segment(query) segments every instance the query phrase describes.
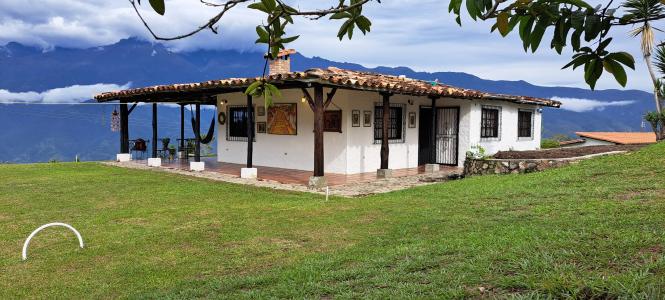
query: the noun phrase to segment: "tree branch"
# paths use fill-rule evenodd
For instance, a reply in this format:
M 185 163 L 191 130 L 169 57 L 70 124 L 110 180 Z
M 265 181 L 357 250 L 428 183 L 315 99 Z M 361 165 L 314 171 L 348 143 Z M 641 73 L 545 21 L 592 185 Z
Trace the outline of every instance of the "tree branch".
M 136 13 L 143 24 L 154 38 L 157 40 L 169 41 L 182 39 L 193 35 L 198 33 L 205 29 L 209 29 L 215 33 L 217 33 L 217 29 L 213 26 L 219 22 L 226 12 L 230 10 L 238 4 L 250 1 L 252 0 L 230 0 L 222 4 L 216 4 L 208 2 L 201 1 L 208 6 L 223 7 L 222 11 L 216 15 L 207 22 L 196 29 L 190 32 L 183 34 L 171 37 L 164 37 L 157 35 L 145 20 L 139 11 L 136 4 L 135 0 L 128 0 L 133 7 Z
M 229 10 L 233 9 L 238 4 L 249 2 L 254 0 L 229 0 L 223 3 L 215 3 L 204 0 L 198 0 L 203 4 L 210 7 L 217 7 L 222 9 L 219 13 L 206 22 L 190 32 L 170 37 L 164 37 L 159 35 L 152 29 L 138 9 L 136 0 L 128 0 L 132 6 L 135 12 L 143 24 L 149 32 L 156 40 L 169 41 L 183 39 L 194 35 L 206 29 L 209 29 L 217 35 L 217 29 L 215 26 Z M 292 16 L 299 16 L 310 17 L 311 20 L 317 20 L 327 15 L 348 11 L 360 7 L 369 2 L 374 0 L 363 0 L 355 4 L 348 6 L 341 2 L 338 6 L 327 9 L 308 11 L 301 11 L 289 12 L 285 11 L 282 13 Z M 276 0 L 281 6 L 285 5 L 282 0 Z M 506 1 L 504 0 L 496 0 L 499 1 Z

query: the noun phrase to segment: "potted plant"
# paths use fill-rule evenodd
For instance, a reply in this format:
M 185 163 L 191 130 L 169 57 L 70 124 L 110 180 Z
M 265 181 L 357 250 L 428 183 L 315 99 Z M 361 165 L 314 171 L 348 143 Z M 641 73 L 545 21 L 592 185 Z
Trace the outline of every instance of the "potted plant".
M 162 141 L 163 146 L 163 150 L 168 150 L 169 148 L 170 138 L 163 138 Z
M 168 149 L 169 160 L 173 160 L 175 157 L 176 153 L 176 149 L 174 145 L 170 145 Z

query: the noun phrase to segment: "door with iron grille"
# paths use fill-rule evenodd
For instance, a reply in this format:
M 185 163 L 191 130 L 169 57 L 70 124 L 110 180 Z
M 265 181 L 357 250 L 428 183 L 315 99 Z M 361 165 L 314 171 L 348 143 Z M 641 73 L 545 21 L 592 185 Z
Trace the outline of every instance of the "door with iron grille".
M 438 108 L 437 113 L 436 144 L 436 163 L 448 165 L 456 165 L 458 164 L 459 114 L 459 107 L 446 107 L 444 108 Z

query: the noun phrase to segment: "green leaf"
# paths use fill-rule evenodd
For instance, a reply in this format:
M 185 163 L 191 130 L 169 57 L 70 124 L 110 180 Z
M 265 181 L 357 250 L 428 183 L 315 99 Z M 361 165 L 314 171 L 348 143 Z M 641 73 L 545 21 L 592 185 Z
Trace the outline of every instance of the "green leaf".
M 571 36 L 571 45 L 573 49 L 573 51 L 577 51 L 580 49 L 581 43 L 581 35 L 582 31 L 578 30 L 575 30 Z
M 248 8 L 252 9 L 259 10 L 266 13 L 270 13 L 263 3 L 259 2 L 255 3 L 253 3 L 249 5 L 248 4 Z
M 607 71 L 613 75 L 618 83 L 623 87 L 625 87 L 627 82 L 627 76 L 625 71 L 622 65 L 614 61 L 609 59 L 605 59 L 603 62 L 603 65 L 606 71 Z
M 499 31 L 501 35 L 505 37 L 510 31 L 509 28 L 509 17 L 510 17 L 509 13 L 508 13 L 504 11 L 504 12 L 499 13 L 497 17 L 497 22 L 496 24 Z
M 546 25 L 544 24 L 548 23 L 542 19 L 535 25 L 533 32 L 530 35 L 530 44 L 533 54 L 537 50 L 544 34 L 546 29 Z
M 164 15 L 165 13 L 165 5 L 164 0 L 149 0 L 149 2 L 154 11 L 161 15 Z
M 273 95 L 275 98 L 279 98 L 278 99 L 282 97 L 282 95 L 279 89 L 274 85 L 267 83 L 265 85 L 268 90 L 272 96 Z
M 371 29 L 371 26 L 372 24 L 370 20 L 364 16 L 358 16 L 356 19 L 356 23 L 359 29 L 361 29 L 363 32 L 364 34 L 367 30 L 368 33 Z
M 260 39 L 257 39 L 256 43 L 268 43 L 269 41 L 269 34 L 262 25 L 260 25 L 256 27 L 257 36 L 258 34 L 259 38 Z
M 570 62 L 563 67 L 561 68 L 564 69 L 568 68 L 572 66 L 573 68 L 573 70 L 580 66 L 581 65 L 587 63 L 593 56 L 588 54 L 584 54 L 576 57 Z
M 588 42 L 596 38 L 600 32 L 602 27 L 601 19 L 600 16 L 596 15 L 590 15 L 586 17 L 584 31 L 585 29 L 585 40 Z
M 479 8 L 476 5 L 476 0 L 466 0 L 466 4 L 467 10 L 470 16 L 473 20 L 476 20 L 478 15 L 480 14 Z
M 603 66 L 602 61 L 596 58 L 589 61 L 589 63 L 585 65 L 585 80 L 592 90 L 594 90 L 598 79 L 599 79 L 602 74 L 603 70 Z
M 249 85 L 245 92 L 246 95 L 255 95 L 255 92 L 257 89 L 262 83 L 262 81 L 258 80 Z
M 632 55 L 626 52 L 617 52 L 609 54 L 605 58 L 610 59 L 619 62 L 628 67 L 634 70 L 635 68 L 635 61 Z
M 347 12 L 339 12 L 334 14 L 328 19 L 334 20 L 337 19 L 351 18 L 351 14 Z
M 295 36 L 281 39 L 281 43 L 284 44 L 290 43 L 294 41 L 299 38 L 299 34 L 298 36 Z
M 352 20 L 348 20 L 344 22 L 340 28 L 337 35 L 341 41 L 348 31 L 348 29 L 353 22 Z
M 530 36 L 533 25 L 535 19 L 530 16 L 523 16 L 520 21 L 520 25 L 519 30 L 520 36 L 523 42 L 523 46 L 525 51 L 527 50 L 530 44 Z
M 275 0 L 261 0 L 261 2 L 265 7 L 267 10 L 271 12 L 274 11 L 277 5 Z

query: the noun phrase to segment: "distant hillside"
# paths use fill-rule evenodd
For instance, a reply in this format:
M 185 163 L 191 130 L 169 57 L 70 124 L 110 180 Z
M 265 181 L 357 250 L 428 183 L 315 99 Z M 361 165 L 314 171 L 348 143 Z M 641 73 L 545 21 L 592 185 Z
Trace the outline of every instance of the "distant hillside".
M 149 85 L 200 81 L 219 78 L 257 76 L 262 72 L 263 60 L 260 53 L 230 51 L 226 50 L 173 53 L 160 44 L 153 44 L 135 39 L 126 39 L 112 45 L 86 49 L 74 49 L 58 48 L 45 52 L 40 49 L 12 43 L 0 47 L 0 88 L 15 92 L 43 91 L 74 85 L 87 85 L 101 83 L 130 84 L 135 87 Z M 70 160 L 78 153 L 85 159 L 109 159 L 117 150 L 118 136 L 110 131 L 109 119 L 112 106 L 46 106 L 0 105 L 0 140 L 4 146 L 0 148 L 0 161 L 24 162 L 45 161 L 52 159 Z M 523 81 L 493 81 L 458 72 L 417 72 L 405 67 L 391 68 L 387 67 L 367 68 L 357 64 L 336 62 L 317 57 L 310 58 L 297 54 L 293 58 L 293 70 L 304 70 L 309 68 L 334 66 L 343 68 L 378 72 L 427 80 L 437 79 L 441 82 L 456 86 L 500 93 L 545 97 L 580 98 L 605 102 L 620 101 L 634 101 L 631 105 L 609 107 L 585 112 L 575 112 L 567 110 L 546 109 L 544 117 L 544 134 L 549 135 L 561 133 L 571 135 L 574 131 L 613 130 L 638 130 L 644 112 L 652 109 L 651 95 L 647 92 L 631 90 L 626 91 L 616 90 L 591 91 L 577 88 L 536 86 Z M 150 113 L 142 108 L 132 115 L 132 135 L 145 137 L 149 135 Z M 178 125 L 177 109 L 160 107 L 160 125 L 164 126 L 164 133 L 176 137 Z

